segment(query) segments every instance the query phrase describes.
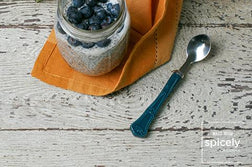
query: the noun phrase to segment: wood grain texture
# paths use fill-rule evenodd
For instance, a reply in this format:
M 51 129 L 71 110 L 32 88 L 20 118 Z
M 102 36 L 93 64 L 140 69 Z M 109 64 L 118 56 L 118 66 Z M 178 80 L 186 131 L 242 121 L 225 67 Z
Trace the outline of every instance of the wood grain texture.
M 213 47 L 212 55 L 207 60 L 194 65 L 176 92 L 164 106 L 153 127 L 154 129 L 160 127 L 165 129 L 170 128 L 179 128 L 183 127 L 192 128 L 199 128 L 200 124 L 203 120 L 214 121 L 219 120 L 234 121 L 238 120 L 244 122 L 244 128 L 249 126 L 245 124 L 251 121 L 251 96 L 252 92 L 251 73 L 251 66 L 248 62 L 252 61 L 251 55 L 252 49 L 249 41 L 251 38 L 251 29 L 242 29 L 238 30 L 234 29 L 210 28 L 207 30 L 203 28 L 194 28 L 184 27 L 178 32 L 177 43 L 175 47 L 172 60 L 168 63 L 141 79 L 137 83 L 114 94 L 104 97 L 97 97 L 87 96 L 53 87 L 45 84 L 34 78 L 30 78 L 30 72 L 37 55 L 43 43 L 36 43 L 36 41 L 45 40 L 43 34 L 48 33 L 47 30 L 31 31 L 20 29 L 4 29 L 0 30 L 3 35 L 0 40 L 5 40 L 5 44 L 0 50 L 9 52 L 2 53 L 0 64 L 3 68 L 1 76 L 1 100 L 2 104 L 1 111 L 1 127 L 6 128 L 105 128 L 118 128 L 127 129 L 132 121 L 137 118 L 154 99 L 158 94 L 171 74 L 172 70 L 177 69 L 182 65 L 185 60 L 185 47 L 190 38 L 196 34 L 205 33 L 212 37 Z M 11 46 L 12 41 L 16 41 L 16 50 L 8 51 L 8 46 Z M 104 124 L 104 119 L 108 120 Z M 25 119 L 25 122 L 19 119 Z
M 93 97 L 65 90 L 48 85 L 30 76 L 30 72 L 37 57 L 52 28 L 56 9 L 56 2 L 48 0 L 41 3 L 35 3 L 31 0 L 1 0 L 0 5 L 0 140 L 0 166 L 121 166 L 175 166 L 209 166 L 209 164 L 201 164 L 200 146 L 202 122 L 223 122 L 222 124 L 211 124 L 204 126 L 204 131 L 208 131 L 212 128 L 222 130 L 231 130 L 239 134 L 243 143 L 240 154 L 224 154 L 223 159 L 227 160 L 231 158 L 241 162 L 240 166 L 252 166 L 251 140 L 252 94 L 252 31 L 251 0 L 245 0 L 192 0 L 185 0 L 176 41 L 171 61 L 148 74 L 132 85 L 105 97 Z M 212 40 L 213 48 L 210 56 L 207 60 L 194 65 L 170 99 L 166 102 L 151 129 L 150 136 L 146 139 L 139 139 L 132 136 L 129 130 L 129 125 L 140 115 L 159 93 L 171 74 L 171 70 L 178 69 L 186 59 L 185 47 L 192 36 L 202 33 L 208 34 Z M 224 122 L 239 122 L 235 124 L 225 124 Z M 224 164 L 220 166 L 228 166 L 233 164 Z
M 3 28 L 21 28 L 40 29 L 51 28 L 54 23 L 54 19 L 56 15 L 56 2 L 55 0 L 45 1 L 42 3 L 35 3 L 35 1 L 31 0 L 9 1 L 5 1 L 5 0 L 1 2 L 0 3 L 0 15 L 1 19 L 0 21 L 1 25 L 0 27 Z
M 18 131 L 16 132 L 0 132 L 0 138 L 2 142 L 0 144 L 0 150 L 6 150 L 0 152 L 0 164 L 4 166 L 41 166 L 53 167 L 58 166 L 62 167 L 73 166 L 79 167 L 84 166 L 96 166 L 100 165 L 105 166 L 177 166 L 209 166 L 208 164 L 201 164 L 201 133 L 197 131 L 179 132 L 155 132 L 152 134 L 152 138 L 145 139 L 133 138 L 129 131 L 99 131 L 94 133 L 93 131 L 40 131 Z M 232 160 L 244 162 L 250 162 L 247 155 L 251 154 L 251 147 L 246 147 L 246 144 L 242 146 L 241 145 L 239 153 L 231 153 L 229 158 L 223 155 L 223 161 L 232 159 Z M 248 137 L 252 131 L 238 132 L 243 138 Z M 213 165 L 210 166 L 226 166 L 228 164 L 218 165 Z M 244 164 L 241 166 L 247 166 L 250 164 Z M 241 141 L 243 144 L 247 141 Z
M 235 26 L 242 27 L 251 26 L 252 19 L 251 16 L 251 0 L 210 0 L 212 1 L 204 0 L 184 0 L 183 8 L 181 16 L 180 24 L 190 26 L 209 26 L 216 27 Z M 18 1 L 4 0 L 1 2 L 0 0 L 0 14 L 1 18 L 0 23 L 1 23 L 0 27 L 5 28 L 11 27 L 24 28 L 40 28 L 42 29 L 50 27 L 51 28 L 54 21 L 55 14 L 56 10 L 56 0 L 45 0 L 41 3 L 36 3 L 31 0 L 20 0 Z
M 180 23 L 183 24 L 190 26 L 218 27 L 227 26 L 247 27 L 247 26 L 251 27 L 252 20 L 251 15 L 251 0 L 210 0 L 212 1 L 204 0 L 184 0 L 183 8 Z

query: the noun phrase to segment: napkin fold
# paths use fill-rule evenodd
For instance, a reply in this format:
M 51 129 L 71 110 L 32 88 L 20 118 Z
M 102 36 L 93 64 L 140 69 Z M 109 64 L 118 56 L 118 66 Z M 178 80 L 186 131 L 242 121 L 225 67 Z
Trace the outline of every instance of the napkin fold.
M 126 0 L 131 19 L 130 38 L 128 52 L 123 61 L 119 66 L 107 74 L 100 76 L 88 76 L 76 71 L 69 66 L 62 57 L 59 51 L 54 30 L 53 29 L 40 53 L 36 61 L 33 69 L 31 75 L 49 84 L 66 89 L 90 95 L 101 96 L 109 94 L 131 84 L 150 71 L 165 63 L 170 59 L 179 20 L 183 0 Z

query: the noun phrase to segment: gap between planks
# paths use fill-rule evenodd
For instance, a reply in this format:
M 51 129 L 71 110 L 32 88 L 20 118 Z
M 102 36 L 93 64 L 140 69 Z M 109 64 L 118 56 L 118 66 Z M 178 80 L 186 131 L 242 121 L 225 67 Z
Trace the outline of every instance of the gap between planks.
M 95 128 L 91 129 L 79 128 L 14 128 L 16 129 L 12 128 L 14 129 L 0 129 L 0 132 L 7 131 L 128 131 L 131 129 L 127 128 L 118 129 L 110 128 Z M 153 129 L 148 130 L 151 132 L 154 131 L 162 132 L 169 131 L 180 131 L 184 132 L 189 131 L 201 131 L 218 130 L 252 130 L 252 128 L 240 128 L 242 127 L 228 128 L 225 127 L 221 128 L 189 128 L 185 127 L 177 128 L 158 128 L 160 127 Z
M 217 24 L 213 23 L 209 24 L 191 24 L 187 23 L 185 24 L 179 23 L 178 27 L 187 27 L 204 28 L 252 28 L 252 24 L 249 23 L 245 24 Z M 11 25 L 0 25 L 0 29 L 16 28 L 27 29 L 42 29 L 53 28 L 53 25 L 29 25 L 19 24 L 15 25 L 9 24 Z

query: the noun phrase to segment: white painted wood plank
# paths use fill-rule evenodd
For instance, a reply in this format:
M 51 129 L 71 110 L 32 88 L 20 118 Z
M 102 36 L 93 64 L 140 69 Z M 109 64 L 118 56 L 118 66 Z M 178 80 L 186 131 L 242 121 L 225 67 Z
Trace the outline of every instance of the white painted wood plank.
M 251 122 L 251 98 L 252 94 L 251 67 L 250 63 L 252 60 L 251 54 L 252 50 L 251 45 L 251 28 L 234 29 L 226 28 L 196 28 L 184 27 L 179 30 L 174 51 L 172 60 L 168 63 L 145 76 L 136 83 L 114 94 L 104 97 L 96 97 L 88 96 L 54 87 L 41 82 L 29 75 L 35 60 L 49 33 L 50 29 L 35 30 L 11 29 L 0 29 L 0 41 L 5 41 L 0 47 L 1 54 L 0 59 L 1 74 L 0 77 L 0 95 L 0 127 L 5 129 L 14 128 L 72 128 L 91 129 L 95 128 L 128 129 L 130 124 L 138 117 L 155 98 L 158 94 L 171 74 L 172 70 L 177 69 L 182 65 L 185 60 L 185 48 L 190 38 L 197 34 L 204 33 L 209 34 L 212 40 L 213 44 L 212 56 L 207 60 L 196 64 L 190 71 L 176 92 L 164 106 L 161 113 L 152 127 L 152 129 L 159 128 L 173 128 L 177 129 L 185 127 L 190 128 L 199 128 L 202 121 L 239 121 L 244 122 L 244 128 L 249 128 L 248 122 Z M 13 45 L 13 41 L 15 41 L 14 48 L 8 49 Z
M 251 13 L 251 0 L 213 0 L 209 1 L 205 0 L 197 0 L 193 1 L 189 0 L 184 0 L 183 8 L 180 20 L 181 24 L 195 25 L 204 24 L 202 25 L 212 24 L 212 26 L 227 26 L 225 25 L 214 25 L 217 24 L 231 24 L 236 26 L 235 24 L 251 24 L 252 20 Z M 26 27 L 45 28 L 53 24 L 56 10 L 56 0 L 48 0 L 41 3 L 36 3 L 32 0 L 26 0 L 14 1 L 10 0 L 1 2 L 0 3 L 0 24 L 3 26 L 1 27 L 10 25 L 18 27 Z
M 0 22 L 1 26 L 12 27 L 20 27 L 18 28 L 26 27 L 43 28 L 47 28 L 52 27 L 50 26 L 54 24 L 54 19 L 56 15 L 56 0 L 45 1 L 42 3 L 35 3 L 35 1 L 31 0 L 26 0 L 14 1 L 10 0 L 12 1 L 6 1 L 0 2 L 0 18 L 1 16 Z
M 206 25 L 210 23 L 214 25 L 211 26 L 221 26 L 217 24 L 250 24 L 250 26 L 252 21 L 251 10 L 251 0 L 184 0 L 182 14 L 180 22 L 183 24 L 201 24 Z
M 97 165 L 108 166 L 156 166 L 160 167 L 175 166 L 181 167 L 182 166 L 223 166 L 218 164 L 201 164 L 201 131 L 192 131 L 184 132 L 176 131 L 152 132 L 149 138 L 145 139 L 134 138 L 129 131 L 14 131 L 10 132 L 0 131 L 0 162 L 1 166 L 18 167 L 22 166 L 31 167 L 38 167 L 43 166 L 50 167 L 61 166 L 59 167 L 78 166 L 93 166 Z M 236 135 L 240 136 L 240 145 L 237 152 L 225 152 L 220 155 L 224 161 L 232 162 L 233 161 L 240 161 L 244 166 L 248 166 L 252 165 L 251 159 L 252 153 L 251 145 L 248 145 L 247 140 L 251 139 L 251 131 L 238 131 Z
M 105 97 L 92 97 L 54 87 L 41 82 L 29 75 L 35 60 L 47 37 L 53 24 L 56 7 L 54 0 L 36 4 L 31 0 L 2 0 L 0 4 L 0 118 L 0 166 L 10 166 L 14 167 L 27 166 L 93 166 L 97 165 L 114 166 L 225 166 L 229 164 L 217 165 L 209 164 L 201 165 L 201 121 L 234 122 L 241 122 L 239 130 L 234 130 L 238 135 L 242 143 L 239 153 L 224 153 L 222 159 L 227 160 L 234 159 L 241 162 L 241 166 L 252 166 L 251 138 L 252 80 L 251 55 L 252 51 L 251 22 L 251 0 L 245 0 L 214 0 L 210 1 L 200 0 L 193 1 L 185 0 L 181 18 L 181 24 L 175 46 L 172 60 L 168 63 L 147 75 L 131 86 Z M 209 34 L 213 42 L 212 56 L 206 61 L 199 63 L 192 68 L 176 92 L 164 106 L 160 114 L 151 129 L 150 136 L 146 139 L 134 138 L 129 130 L 129 126 L 145 109 L 155 98 L 171 74 L 172 70 L 179 68 L 185 60 L 185 48 L 190 38 L 198 33 L 205 33 Z M 217 124 L 214 128 L 236 129 L 234 124 Z

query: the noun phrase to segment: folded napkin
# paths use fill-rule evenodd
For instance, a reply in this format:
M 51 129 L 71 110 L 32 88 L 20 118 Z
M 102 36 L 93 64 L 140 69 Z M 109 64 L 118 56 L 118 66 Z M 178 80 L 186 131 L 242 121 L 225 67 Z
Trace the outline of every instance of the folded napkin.
M 88 76 L 76 71 L 69 66 L 62 57 L 57 46 L 57 43 L 54 30 L 51 33 L 36 61 L 31 75 L 49 84 L 74 91 L 86 94 L 100 96 L 111 93 L 131 84 L 145 74 L 168 61 L 170 58 L 173 46 L 183 0 L 126 0 L 131 18 L 131 22 L 130 39 L 128 52 L 123 61 L 119 66 L 107 74 L 100 76 Z

